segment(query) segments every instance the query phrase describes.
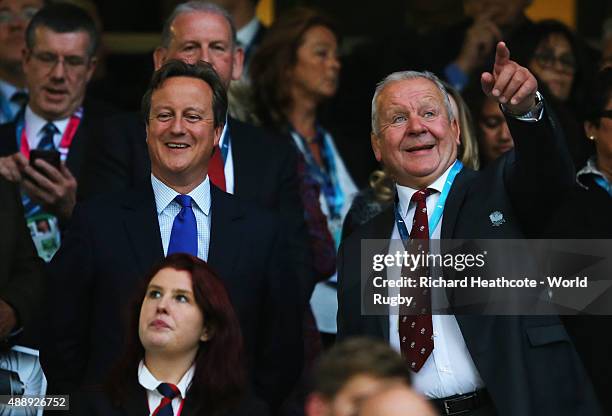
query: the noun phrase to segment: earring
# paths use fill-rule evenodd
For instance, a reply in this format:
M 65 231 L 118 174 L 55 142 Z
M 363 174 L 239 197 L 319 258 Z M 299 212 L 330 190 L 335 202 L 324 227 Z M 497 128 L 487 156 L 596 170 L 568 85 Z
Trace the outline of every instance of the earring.
M 588 140 L 595 141 L 596 139 L 596 137 L 592 135 L 587 137 L 590 139 Z

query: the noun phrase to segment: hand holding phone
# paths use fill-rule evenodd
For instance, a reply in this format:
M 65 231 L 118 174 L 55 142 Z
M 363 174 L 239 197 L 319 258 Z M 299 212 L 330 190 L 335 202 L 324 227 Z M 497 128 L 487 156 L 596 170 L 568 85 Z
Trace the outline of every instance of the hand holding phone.
M 60 153 L 55 150 L 41 150 L 35 149 L 30 151 L 30 165 L 36 168 L 35 162 L 37 159 L 41 159 L 48 163 L 52 166 L 59 170 L 60 168 Z

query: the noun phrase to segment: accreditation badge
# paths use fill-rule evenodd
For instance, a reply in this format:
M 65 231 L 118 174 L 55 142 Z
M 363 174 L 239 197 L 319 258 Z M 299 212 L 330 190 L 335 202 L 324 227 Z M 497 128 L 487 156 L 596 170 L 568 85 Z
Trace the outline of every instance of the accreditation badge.
M 26 219 L 31 236 L 38 254 L 45 262 L 49 262 L 58 250 L 61 242 L 59 223 L 57 217 L 46 213 L 38 213 Z

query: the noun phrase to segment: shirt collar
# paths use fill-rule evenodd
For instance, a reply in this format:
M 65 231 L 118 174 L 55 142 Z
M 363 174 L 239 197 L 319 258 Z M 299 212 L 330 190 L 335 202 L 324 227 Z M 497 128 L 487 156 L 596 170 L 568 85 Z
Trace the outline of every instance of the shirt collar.
M 155 199 L 158 215 L 161 214 L 179 193 L 165 184 L 151 173 L 151 181 Z M 208 175 L 199 185 L 190 192 L 188 194 L 196 205 L 205 215 L 209 215 L 211 205 L 210 190 L 210 183 Z
M 589 183 L 585 180 L 587 177 L 592 175 L 601 177 L 607 181 L 607 179 L 603 173 L 597 168 L 596 161 L 596 156 L 594 155 L 590 157 L 586 164 L 576 175 L 576 180 L 579 185 L 586 189 L 589 189 Z
M 259 28 L 260 24 L 259 19 L 255 16 L 253 19 L 239 30 L 238 30 L 236 35 L 238 40 L 243 48 L 248 48 L 251 44 Z
M 36 137 L 40 134 L 43 127 L 50 121 L 56 126 L 59 131 L 59 133 L 62 137 L 70 119 L 66 118 L 58 120 L 47 120 L 41 117 L 34 112 L 28 104 L 25 111 L 25 120 L 26 134 L 28 138 L 32 137 L 32 138 Z
M 148 369 L 142 359 L 139 364 L 138 373 L 138 379 L 141 386 L 150 391 L 153 391 L 159 394 L 157 391 L 157 388 L 162 382 L 156 379 Z M 195 370 L 195 365 L 192 365 L 189 369 L 183 376 L 177 385 L 176 385 L 180 392 L 183 399 L 186 397 L 186 393 L 192 381 Z
M 399 200 L 400 209 L 400 213 L 404 216 L 406 216 L 409 208 L 411 199 L 414 193 L 420 190 L 396 184 Z M 448 167 L 446 171 L 431 184 L 427 188 L 436 190 L 439 194 L 442 192 L 447 178 L 451 170 L 454 165 L 454 163 Z

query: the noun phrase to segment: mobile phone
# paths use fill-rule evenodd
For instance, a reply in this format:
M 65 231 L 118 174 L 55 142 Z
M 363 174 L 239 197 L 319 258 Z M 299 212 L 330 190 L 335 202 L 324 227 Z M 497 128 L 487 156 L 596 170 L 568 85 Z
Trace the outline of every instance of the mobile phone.
M 41 159 L 48 163 L 57 169 L 60 169 L 60 153 L 55 150 L 41 150 L 35 149 L 30 151 L 30 165 L 34 166 L 34 164 L 37 159 Z

